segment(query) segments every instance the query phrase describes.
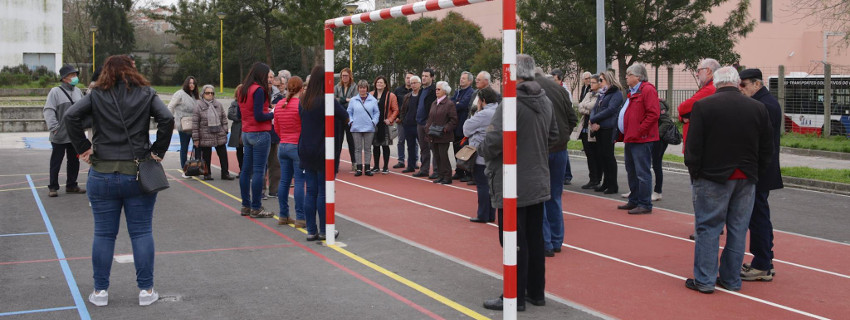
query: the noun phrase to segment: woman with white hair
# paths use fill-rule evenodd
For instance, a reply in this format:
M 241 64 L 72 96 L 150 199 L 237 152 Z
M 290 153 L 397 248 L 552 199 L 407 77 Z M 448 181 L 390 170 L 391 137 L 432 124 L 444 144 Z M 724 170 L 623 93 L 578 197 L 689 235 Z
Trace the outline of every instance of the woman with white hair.
M 369 163 L 371 159 L 371 151 L 370 147 L 372 143 L 380 115 L 380 111 L 378 105 L 378 100 L 373 96 L 369 94 L 369 83 L 365 80 L 360 80 L 357 84 L 358 95 L 352 98 L 349 102 L 347 111 L 349 115 L 349 125 L 354 141 L 354 150 L 355 176 L 361 176 L 364 172 L 368 176 L 373 176 L 373 172 L 370 169 Z
M 193 123 L 192 138 L 195 147 L 201 154 L 207 166 L 203 180 L 213 180 L 211 173 L 211 157 L 212 147 L 215 147 L 220 163 L 222 180 L 234 180 L 235 178 L 230 175 L 228 169 L 228 160 L 226 148 L 228 130 L 227 123 L 228 125 L 227 116 L 220 102 L 215 99 L 215 90 L 214 86 L 208 84 L 203 86 L 202 91 L 202 99 L 198 100 L 197 105 L 193 114 Z
M 433 183 L 452 184 L 452 170 L 448 152 L 449 144 L 453 142 L 454 137 L 453 132 L 458 122 L 458 118 L 455 103 L 451 101 L 448 97 L 452 89 L 446 81 L 439 81 L 436 85 L 436 99 L 433 103 L 425 126 L 428 139 L 433 145 L 435 161 L 435 172 L 437 176 Z

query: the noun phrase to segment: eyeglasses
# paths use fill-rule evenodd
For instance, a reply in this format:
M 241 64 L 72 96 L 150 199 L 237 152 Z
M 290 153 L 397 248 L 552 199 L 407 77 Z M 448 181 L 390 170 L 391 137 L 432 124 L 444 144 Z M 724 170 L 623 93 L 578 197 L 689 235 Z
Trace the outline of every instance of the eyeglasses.
M 204 95 L 215 95 L 215 93 L 213 92 L 204 92 Z
M 697 73 L 698 73 L 702 70 L 709 70 L 709 68 L 707 67 L 702 67 L 704 68 L 699 68 L 697 69 Z
M 740 82 L 739 87 L 741 88 L 745 88 L 748 84 L 748 82 L 742 82 L 744 81 Z

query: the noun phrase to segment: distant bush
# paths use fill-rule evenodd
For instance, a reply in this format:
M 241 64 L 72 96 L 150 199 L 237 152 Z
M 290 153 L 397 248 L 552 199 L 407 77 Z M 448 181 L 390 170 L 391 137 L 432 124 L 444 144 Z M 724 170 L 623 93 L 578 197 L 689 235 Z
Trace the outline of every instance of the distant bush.
M 54 85 L 54 83 L 58 81 L 57 75 L 43 66 L 39 66 L 32 71 L 25 63 L 17 66 L 6 66 L 0 69 L 0 86 L 14 86 L 27 85 L 33 82 L 37 82 L 38 86 L 46 88 Z

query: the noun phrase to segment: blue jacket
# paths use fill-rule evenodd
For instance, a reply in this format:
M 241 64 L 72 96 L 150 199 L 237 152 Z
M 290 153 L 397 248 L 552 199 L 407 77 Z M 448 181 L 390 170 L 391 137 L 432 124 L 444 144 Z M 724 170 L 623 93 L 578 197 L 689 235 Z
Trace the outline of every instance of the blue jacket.
M 624 102 L 623 94 L 615 86 L 611 86 L 606 93 L 598 98 L 597 104 L 592 110 L 590 116 L 590 122 L 599 124 L 601 128 L 608 129 L 617 128 L 617 120 L 620 109 Z
M 454 134 L 456 139 L 464 138 L 463 130 L 463 126 L 469 114 L 470 105 L 472 101 L 474 89 L 472 86 L 468 86 L 467 88 L 458 90 L 455 93 L 451 98 L 455 105 L 458 117 L 458 124 L 456 128 Z
M 764 174 L 760 175 L 756 189 L 760 192 L 784 188 L 781 174 L 779 157 L 780 147 L 781 127 L 783 119 L 781 108 L 777 100 L 769 92 L 766 87 L 763 87 L 751 97 L 764 104 L 768 112 L 773 135 L 773 152 L 770 164 Z
M 350 132 L 375 132 L 375 127 L 379 121 L 380 113 L 378 106 L 378 100 L 371 95 L 367 95 L 365 103 L 359 95 L 358 95 L 350 99 L 347 111 L 349 115 Z

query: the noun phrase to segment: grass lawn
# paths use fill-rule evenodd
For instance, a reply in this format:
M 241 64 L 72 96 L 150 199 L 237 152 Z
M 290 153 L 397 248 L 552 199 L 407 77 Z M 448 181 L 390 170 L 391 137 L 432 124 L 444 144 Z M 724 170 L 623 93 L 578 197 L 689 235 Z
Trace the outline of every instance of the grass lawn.
M 783 167 L 781 170 L 783 176 L 786 176 L 817 180 L 836 182 L 850 184 L 850 169 L 817 169 L 806 167 Z
M 850 152 L 850 139 L 839 136 L 824 138 L 819 137 L 815 135 L 805 135 L 793 133 L 787 133 L 781 137 L 780 142 L 781 146 L 796 148 L 820 150 L 838 152 Z

